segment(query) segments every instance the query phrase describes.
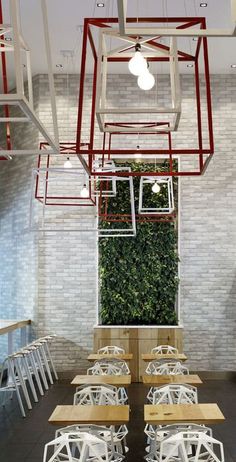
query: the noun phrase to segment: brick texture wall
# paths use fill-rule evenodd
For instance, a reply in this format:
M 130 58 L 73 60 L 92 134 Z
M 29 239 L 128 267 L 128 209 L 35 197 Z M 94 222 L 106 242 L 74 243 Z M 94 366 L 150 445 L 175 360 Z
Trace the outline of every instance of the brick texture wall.
M 189 366 L 197 370 L 234 370 L 236 366 L 235 304 L 236 292 L 235 274 L 236 240 L 236 227 L 235 208 L 236 182 L 234 172 L 234 154 L 236 138 L 236 78 L 232 76 L 212 76 L 212 86 L 215 144 L 215 155 L 203 177 L 186 177 L 181 179 L 180 197 L 181 211 L 180 229 L 181 269 L 180 304 L 181 322 L 184 326 L 184 347 L 186 354 L 190 357 Z M 93 326 L 96 322 L 97 284 L 97 242 L 95 232 L 40 234 L 27 232 L 30 192 L 31 172 L 36 160 L 28 156 L 0 163 L 0 272 L 1 276 L 0 299 L 0 318 L 31 317 L 34 321 L 35 336 L 55 332 L 58 336 L 53 351 L 59 371 L 83 368 L 87 366 L 86 355 L 92 348 Z M 73 141 L 75 137 L 77 107 L 78 75 L 67 75 L 56 75 L 56 84 L 60 141 Z M 191 76 L 184 76 L 181 81 L 183 96 L 183 111 L 178 138 L 178 147 L 192 146 L 196 135 L 193 82 Z M 111 76 L 108 87 L 110 103 L 114 106 L 118 100 L 130 105 L 141 105 L 145 102 L 137 98 L 131 75 Z M 35 76 L 36 106 L 40 117 L 50 131 L 51 121 L 47 76 Z M 59 221 L 72 227 L 71 219 L 80 221 L 88 228 L 95 226 L 95 209 L 80 210 L 74 218 L 65 208 Z M 159 75 L 157 93 L 149 92 L 149 106 L 156 96 L 161 106 L 169 97 L 168 79 Z M 35 131 L 24 126 L 16 132 L 16 138 L 25 146 L 37 145 L 39 138 Z M 151 136 L 141 140 L 139 136 L 131 138 L 130 143 L 149 146 L 156 142 Z M 87 141 L 89 134 L 89 118 L 87 110 L 83 122 L 83 141 Z M 91 102 L 91 79 L 87 80 L 85 102 L 88 109 Z M 119 137 L 113 145 L 127 146 L 127 137 Z M 51 217 L 52 223 L 58 212 L 52 206 Z M 6 343 L 1 339 L 0 347 L 4 355 Z M 96 129 L 96 142 L 101 137 Z M 187 159 L 185 163 L 186 168 L 191 160 Z M 55 159 L 55 165 L 59 165 L 59 161 Z

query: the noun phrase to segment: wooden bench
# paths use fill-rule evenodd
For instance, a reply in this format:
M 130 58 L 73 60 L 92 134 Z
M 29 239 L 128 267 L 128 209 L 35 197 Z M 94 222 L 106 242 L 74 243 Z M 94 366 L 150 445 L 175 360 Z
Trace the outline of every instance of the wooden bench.
M 172 361 L 174 358 L 174 360 L 185 361 L 187 360 L 187 356 L 186 355 L 182 353 L 174 354 L 162 354 L 160 353 L 156 354 L 152 353 L 148 353 L 146 354 L 142 354 L 141 356 L 143 361 L 144 359 L 145 363 L 146 361 L 161 360 L 168 360 Z
M 129 361 L 133 359 L 133 355 L 132 353 L 116 354 L 108 354 L 104 353 L 106 354 L 90 354 L 87 359 L 90 361 L 102 360 L 102 359 L 106 360 L 107 359 L 115 359 L 120 360 Z
M 79 375 L 75 376 L 71 383 L 71 385 L 73 385 L 78 386 L 87 384 L 96 385 L 107 384 L 119 387 L 125 387 L 130 385 L 131 381 L 131 375 Z
M 129 420 L 129 414 L 130 410 L 129 405 L 58 405 L 53 412 L 50 417 L 48 421 L 52 424 L 65 426 L 75 424 L 82 424 L 113 425 L 118 425 L 127 423 Z
M 146 423 L 157 425 L 167 424 L 184 423 L 211 424 L 215 424 L 223 422 L 225 420 L 224 416 L 216 403 L 204 403 L 202 404 L 173 404 L 151 405 L 144 405 L 144 419 Z
M 196 386 L 202 384 L 202 381 L 198 375 L 192 374 L 187 374 L 185 375 L 144 375 L 142 376 L 143 384 L 150 387 L 153 386 L 161 386 L 161 385 L 174 383 L 183 384 L 183 383 L 190 384 Z

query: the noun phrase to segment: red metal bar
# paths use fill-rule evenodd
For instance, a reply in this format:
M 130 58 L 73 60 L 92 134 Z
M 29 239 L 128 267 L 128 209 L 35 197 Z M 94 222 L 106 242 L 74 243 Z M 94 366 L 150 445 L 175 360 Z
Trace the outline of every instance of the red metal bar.
M 80 83 L 79 98 L 78 105 L 78 109 L 77 128 L 76 149 L 77 153 L 80 147 L 81 139 L 82 132 L 81 134 L 82 124 L 83 103 L 84 89 L 84 83 L 86 67 L 86 52 L 87 44 L 88 28 L 88 24 L 89 20 L 85 18 L 84 23 L 83 38 L 82 53 L 81 62 Z
M 205 72 L 206 88 L 208 116 L 208 121 L 209 141 L 211 154 L 215 153 L 214 152 L 214 141 L 213 130 L 212 109 L 211 96 L 210 77 L 209 66 L 208 53 L 208 49 L 207 38 L 203 36 L 203 50 L 204 56 Z
M 202 23 L 205 19 L 205 17 L 151 17 L 142 17 L 138 18 L 138 24 L 143 23 L 179 23 L 183 22 L 186 23 L 190 23 L 194 22 L 196 24 L 194 25 Z M 87 20 L 91 25 L 95 25 L 100 27 L 104 27 L 104 24 L 111 23 L 111 24 L 116 23 L 118 23 L 118 18 L 114 17 L 110 17 L 108 18 L 86 18 L 86 22 Z M 137 23 L 137 17 L 128 17 L 126 20 L 127 23 Z
M 202 127 L 201 108 L 201 99 L 200 90 L 199 71 L 198 62 L 196 62 L 195 65 L 195 84 L 196 96 L 197 112 L 197 116 L 198 136 L 198 141 L 199 149 L 201 149 L 201 151 L 203 147 L 202 132 Z M 199 153 L 199 165 L 200 171 L 203 167 L 203 155 Z

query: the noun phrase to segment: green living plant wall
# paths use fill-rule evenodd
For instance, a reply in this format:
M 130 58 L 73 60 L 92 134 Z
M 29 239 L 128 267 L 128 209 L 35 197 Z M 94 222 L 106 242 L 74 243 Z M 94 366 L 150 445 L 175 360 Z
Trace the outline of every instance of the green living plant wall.
M 171 222 L 146 222 L 137 224 L 137 237 L 125 237 L 101 238 L 99 245 L 100 291 L 100 317 L 102 325 L 177 325 L 177 318 L 175 308 L 175 304 L 178 287 L 178 268 L 177 235 L 176 223 Z M 126 183 L 117 181 L 117 196 L 109 201 L 109 213 L 129 213 L 130 208 L 129 195 Z M 153 194 L 151 185 L 147 185 L 145 191 L 145 200 L 148 206 L 165 205 L 167 191 L 163 185 L 159 194 Z M 134 177 L 135 208 L 137 213 L 139 193 L 139 178 Z M 132 163 L 132 170 L 150 171 L 150 165 Z M 175 203 L 177 196 L 177 178 L 174 183 L 175 195 Z M 113 225 L 109 222 L 104 222 L 102 226 L 107 228 Z M 116 226 L 125 228 L 123 223 L 116 223 Z M 164 164 L 156 170 L 165 170 Z

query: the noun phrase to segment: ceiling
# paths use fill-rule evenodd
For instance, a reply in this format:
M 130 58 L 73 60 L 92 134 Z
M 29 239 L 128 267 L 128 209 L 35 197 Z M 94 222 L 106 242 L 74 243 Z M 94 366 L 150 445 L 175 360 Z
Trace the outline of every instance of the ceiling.
M 47 0 L 48 14 L 54 73 L 68 73 L 79 72 L 80 66 L 82 32 L 83 18 L 88 17 L 100 17 L 117 16 L 116 0 L 103 0 L 105 5 L 102 9 L 97 7 L 97 0 Z M 200 0 L 128 0 L 128 16 L 140 17 L 145 16 L 206 16 L 208 27 L 221 28 L 228 28 L 232 27 L 230 15 L 230 0 L 207 0 L 207 8 L 200 7 Z M 21 21 L 23 34 L 32 52 L 32 64 L 33 74 L 47 72 L 46 59 L 43 38 L 43 26 L 39 0 L 19 0 Z M 209 38 L 209 48 L 210 72 L 217 74 L 236 74 L 236 69 L 231 69 L 231 64 L 236 63 L 236 38 Z M 2 0 L 4 16 L 4 23 L 9 22 L 9 11 L 8 0 Z M 185 39 L 184 47 L 188 52 L 193 51 L 196 45 L 192 39 Z M 187 68 L 186 63 L 180 63 L 180 73 L 192 73 L 193 69 Z M 118 72 L 127 72 L 127 65 L 124 65 Z M 14 77 L 12 74 L 9 85 L 13 84 Z M 58 63 L 64 67 L 57 67 Z

